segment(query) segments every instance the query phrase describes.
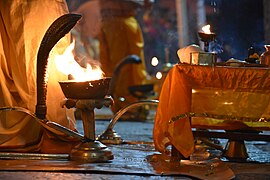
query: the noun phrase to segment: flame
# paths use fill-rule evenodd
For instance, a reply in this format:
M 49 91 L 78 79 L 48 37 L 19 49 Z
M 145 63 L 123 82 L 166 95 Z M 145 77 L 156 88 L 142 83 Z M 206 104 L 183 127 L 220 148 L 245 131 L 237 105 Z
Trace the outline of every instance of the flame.
M 151 61 L 151 65 L 153 66 L 157 66 L 159 62 L 158 58 L 157 57 L 153 57 Z
M 211 34 L 210 27 L 209 23 L 208 25 L 206 25 L 202 27 L 202 31 L 206 34 Z
M 55 63 L 58 70 L 68 76 L 68 75 L 72 75 L 75 81 L 88 81 L 102 79 L 104 76 L 104 74 L 100 67 L 98 66 L 93 67 L 89 64 L 88 63 L 86 68 L 81 67 L 74 58 L 73 52 L 75 44 L 74 41 L 66 48 L 66 49 L 64 53 L 61 55 L 57 55 L 55 58 Z
M 159 79 L 161 79 L 163 75 L 162 74 L 161 72 L 157 72 L 156 74 L 156 78 Z

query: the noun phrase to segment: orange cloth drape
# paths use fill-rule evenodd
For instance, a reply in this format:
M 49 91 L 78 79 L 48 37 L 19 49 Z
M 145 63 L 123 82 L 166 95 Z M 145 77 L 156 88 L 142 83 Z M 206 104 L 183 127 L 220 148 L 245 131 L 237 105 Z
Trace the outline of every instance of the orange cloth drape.
M 269 95 L 270 91 L 270 79 L 269 75 L 270 69 L 266 68 L 259 68 L 251 67 L 247 68 L 243 67 L 236 68 L 232 67 L 204 66 L 200 66 L 184 64 L 180 64 L 174 66 L 170 71 L 167 76 L 162 87 L 157 112 L 155 119 L 154 132 L 154 140 L 157 150 L 164 152 L 166 147 L 171 144 L 186 157 L 192 153 L 194 147 L 191 127 L 206 127 L 220 129 L 239 129 L 243 128 L 270 129 L 270 99 Z M 170 119 L 189 112 L 214 114 L 224 118 L 224 119 L 202 118 L 192 118 L 192 125 L 188 118 L 179 119 L 170 124 Z M 228 117 L 232 117 L 237 119 L 231 120 L 225 119 Z
M 0 1 L 0 107 L 9 107 L 16 106 L 25 108 L 32 112 L 35 112 L 36 98 L 36 61 L 38 49 L 42 39 L 46 31 L 52 23 L 55 20 L 62 15 L 68 13 L 67 3 L 63 0 L 49 0 L 39 1 L 33 0 L 23 1 L 16 0 L 12 1 Z M 64 143 L 59 141 L 45 133 L 37 122 L 32 118 L 26 114 L 10 111 L 10 112 L 0 112 L 0 150 L 21 151 L 39 151 L 47 153 L 63 153 L 70 151 L 70 143 Z M 73 130 L 75 129 L 75 119 L 73 114 L 73 110 L 67 110 L 61 107 L 60 103 L 65 98 L 58 83 L 58 81 L 67 79 L 65 75 L 56 70 L 56 66 L 53 60 L 56 54 L 62 54 L 70 42 L 70 37 L 67 35 L 59 41 L 50 54 L 48 69 L 47 108 L 47 118 Z
M 171 144 L 175 146 L 186 158 L 193 152 L 194 145 L 193 136 L 188 118 L 182 119 L 170 125 L 169 121 L 171 118 L 180 114 L 190 112 L 190 107 L 191 91 L 190 87 L 186 86 L 187 83 L 185 78 L 185 74 L 181 73 L 175 66 L 169 72 L 163 84 L 159 99 L 159 102 L 155 119 L 153 136 L 156 149 L 161 152 L 165 152 L 167 146 Z M 180 95 L 183 94 L 183 96 Z

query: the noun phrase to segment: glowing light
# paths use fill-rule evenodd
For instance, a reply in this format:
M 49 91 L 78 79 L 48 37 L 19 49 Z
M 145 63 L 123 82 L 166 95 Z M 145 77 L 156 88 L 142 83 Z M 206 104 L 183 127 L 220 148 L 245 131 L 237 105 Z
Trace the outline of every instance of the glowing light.
M 234 103 L 232 102 L 224 102 L 225 105 L 232 105 Z
M 62 55 L 57 55 L 55 58 L 55 63 L 58 70 L 66 75 L 67 75 L 71 74 L 76 81 L 87 81 L 96 80 L 100 79 L 104 77 L 104 74 L 100 67 L 98 66 L 93 67 L 89 64 L 88 63 L 86 68 L 81 67 L 74 58 L 73 53 L 75 43 L 74 42 L 70 44 Z
M 162 73 L 161 72 L 157 72 L 156 74 L 156 78 L 159 79 L 163 78 L 162 77 Z
M 159 62 L 158 58 L 157 57 L 153 57 L 151 61 L 152 66 L 157 66 Z
M 206 25 L 202 27 L 202 31 L 206 34 L 211 34 L 210 27 L 209 23 L 208 25 Z
M 192 93 L 196 93 L 198 92 L 194 89 L 192 89 Z

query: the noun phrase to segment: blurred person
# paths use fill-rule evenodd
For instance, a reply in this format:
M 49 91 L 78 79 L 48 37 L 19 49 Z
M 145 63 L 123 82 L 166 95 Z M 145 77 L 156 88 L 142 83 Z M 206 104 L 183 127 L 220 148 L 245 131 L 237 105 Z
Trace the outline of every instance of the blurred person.
M 114 104 L 111 108 L 114 114 L 115 113 L 122 108 L 131 103 L 138 101 L 138 98 L 131 95 L 128 88 L 131 86 L 140 85 L 147 83 L 147 72 L 145 67 L 144 52 L 144 42 L 140 26 L 135 17 L 138 10 L 144 7 L 149 7 L 150 1 L 146 0 L 145 1 L 139 0 L 100 0 L 101 16 L 102 19 L 101 24 L 99 37 L 100 43 L 100 59 L 101 67 L 107 77 L 113 76 L 113 73 L 117 64 L 123 60 L 126 56 L 131 55 L 136 55 L 140 57 L 143 63 L 139 64 L 127 64 L 121 71 L 116 83 L 116 87 L 113 93 Z
M 80 4 L 75 10 L 72 10 L 74 13 L 83 15 L 82 16 L 82 18 L 78 24 L 73 28 L 71 32 L 75 39 L 75 54 L 77 57 L 76 61 L 77 60 L 80 64 L 84 64 L 85 63 L 80 63 L 80 61 L 87 61 L 87 59 L 91 59 L 98 60 L 99 58 L 99 44 L 98 35 L 100 31 L 100 24 L 101 20 L 99 4 L 99 0 L 91 0 L 89 1 L 85 1 Z
M 68 13 L 68 9 L 65 0 L 45 0 L 41 1 L 31 0 L 26 1 L 0 1 L 0 94 L 0 107 L 22 107 L 34 113 L 35 111 L 37 89 L 36 91 L 36 75 L 37 53 L 42 39 L 46 31 L 52 23 L 55 20 L 62 15 Z M 27 114 L 21 113 L 14 111 L 7 112 L 9 113 L 0 112 L 0 151 L 36 152 L 49 153 L 68 153 L 72 147 L 72 143 L 60 140 L 50 133 L 44 130 L 38 122 Z M 61 107 L 60 103 L 65 98 L 57 81 L 66 79 L 66 76 L 57 71 L 53 59 L 56 54 L 62 54 L 70 42 L 70 37 L 67 35 L 58 42 L 51 52 L 48 62 L 48 73 L 47 102 L 47 118 L 75 131 L 75 121 L 73 111 Z

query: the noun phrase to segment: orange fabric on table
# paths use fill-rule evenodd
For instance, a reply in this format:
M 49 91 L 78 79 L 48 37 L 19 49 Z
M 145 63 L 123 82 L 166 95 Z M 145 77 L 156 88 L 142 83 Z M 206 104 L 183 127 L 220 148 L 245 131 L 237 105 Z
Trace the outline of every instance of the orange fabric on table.
M 167 145 L 172 145 L 181 153 L 186 157 L 190 155 L 193 151 L 194 145 L 191 127 L 195 127 L 192 120 L 192 126 L 188 118 L 184 118 L 170 123 L 171 119 L 182 114 L 188 114 L 189 112 L 202 113 L 206 113 L 228 117 L 239 117 L 239 119 L 229 121 L 225 119 L 218 120 L 206 118 L 201 118 L 196 120 L 197 126 L 212 127 L 221 125 L 220 129 L 237 129 L 249 127 L 259 129 L 263 128 L 265 129 L 270 128 L 270 100 L 269 96 L 270 90 L 270 85 L 269 68 L 248 67 L 250 68 L 240 67 L 202 66 L 183 64 L 178 64 L 173 67 L 168 74 L 165 80 L 161 91 L 155 120 L 153 136 L 156 149 L 161 152 L 166 152 Z M 267 119 L 263 122 L 259 121 L 261 117 Z
M 157 109 L 157 113 L 155 119 L 153 136 L 156 149 L 162 153 L 167 152 L 166 147 L 170 145 L 174 145 L 178 151 L 180 151 L 186 158 L 193 152 L 194 148 L 194 141 L 189 120 L 188 118 L 183 119 L 174 123 L 170 124 L 169 121 L 172 117 L 185 113 L 190 112 L 191 100 L 191 87 L 186 86 L 185 78 L 185 74 L 182 73 L 175 67 L 170 70 L 167 76 L 162 87 L 159 99 L 159 104 Z M 183 95 L 185 96 L 179 96 L 179 94 Z

